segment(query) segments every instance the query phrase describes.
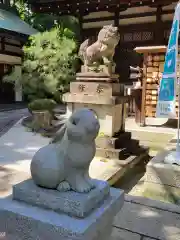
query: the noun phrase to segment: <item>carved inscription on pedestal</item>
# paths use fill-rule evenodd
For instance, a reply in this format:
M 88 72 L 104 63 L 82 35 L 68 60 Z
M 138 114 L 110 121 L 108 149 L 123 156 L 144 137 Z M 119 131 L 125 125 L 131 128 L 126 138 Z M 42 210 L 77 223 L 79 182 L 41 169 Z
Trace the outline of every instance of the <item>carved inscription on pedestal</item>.
M 96 92 L 100 94 L 101 93 L 104 91 L 103 87 L 99 84 L 97 87 Z
M 80 84 L 78 87 L 78 88 L 80 92 L 84 92 L 85 90 L 85 85 L 84 84 Z

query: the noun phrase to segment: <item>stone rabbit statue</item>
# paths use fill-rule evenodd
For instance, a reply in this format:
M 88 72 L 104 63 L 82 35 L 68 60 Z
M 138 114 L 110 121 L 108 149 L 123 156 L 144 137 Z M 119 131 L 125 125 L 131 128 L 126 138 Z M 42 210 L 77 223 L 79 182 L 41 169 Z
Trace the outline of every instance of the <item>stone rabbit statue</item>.
M 58 134 L 49 145 L 43 147 L 37 151 L 32 160 L 31 165 L 31 174 L 34 181 L 37 185 L 46 188 L 52 189 L 56 189 L 60 191 L 65 191 L 72 190 L 83 193 L 84 192 L 89 192 L 94 187 L 94 182 L 89 176 L 89 167 L 91 162 L 95 155 L 96 150 L 95 139 L 97 136 L 100 128 L 99 121 L 91 110 L 84 108 L 75 111 L 67 121 L 61 130 Z

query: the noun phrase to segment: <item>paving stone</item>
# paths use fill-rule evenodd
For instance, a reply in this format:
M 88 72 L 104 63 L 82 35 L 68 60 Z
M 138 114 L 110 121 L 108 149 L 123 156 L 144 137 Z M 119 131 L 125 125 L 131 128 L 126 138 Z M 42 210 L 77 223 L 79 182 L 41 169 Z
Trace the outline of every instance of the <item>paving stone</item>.
M 141 236 L 135 233 L 130 232 L 123 229 L 121 229 L 113 228 L 112 237 L 111 235 L 111 240 L 140 240 L 141 238 Z
M 141 240 L 155 240 L 157 239 L 146 237 L 145 237 Z
M 180 238 L 180 228 L 179 230 L 180 222 L 180 214 L 173 213 L 171 212 L 158 209 L 141 205 L 139 204 L 135 204 L 127 202 L 126 201 L 123 207 L 123 208 L 118 214 L 115 219 L 114 226 L 118 228 L 118 227 L 122 229 L 126 229 L 130 231 L 135 232 L 142 235 L 161 240 L 179 240 Z
M 14 169 L 2 167 L 0 165 L 0 198 L 3 197 L 7 196 L 12 193 L 12 187 L 13 185 L 25 180 L 29 178 L 30 177 L 30 173 L 19 171 L 14 170 Z

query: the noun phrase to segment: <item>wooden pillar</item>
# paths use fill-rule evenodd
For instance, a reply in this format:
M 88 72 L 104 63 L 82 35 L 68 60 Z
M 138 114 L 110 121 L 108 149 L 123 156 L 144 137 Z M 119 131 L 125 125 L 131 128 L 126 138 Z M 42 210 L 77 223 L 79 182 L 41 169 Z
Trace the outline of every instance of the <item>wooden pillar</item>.
M 76 17 L 79 21 L 80 32 L 79 33 L 80 36 L 77 36 L 80 38 L 77 40 L 81 43 L 83 40 L 84 35 L 83 32 L 83 18 L 81 14 L 76 12 L 73 16 Z
M 83 18 L 79 13 L 78 17 L 79 21 L 80 29 L 81 38 L 84 38 L 83 37 Z M 83 39 L 81 39 L 81 40 L 82 40 Z
M 122 117 L 122 123 L 121 127 L 120 132 L 125 132 L 125 123 L 126 117 L 127 107 L 125 102 L 122 107 L 122 113 L 121 111 Z M 119 23 L 120 13 L 119 8 L 118 10 L 114 12 L 114 25 L 119 28 Z
M 8 6 L 10 6 L 10 0 L 4 0 L 4 4 Z
M 135 108 L 135 120 L 136 124 L 141 125 L 141 116 L 142 100 L 142 87 L 141 87 L 137 89 L 133 89 L 132 92 L 132 96 L 134 100 Z
M 162 21 L 162 6 L 158 6 L 157 8 L 156 15 L 156 19 L 155 32 L 154 41 L 156 45 L 163 45 L 164 39 L 164 31 Z
M 15 101 L 17 102 L 21 102 L 23 97 L 22 88 L 22 84 L 21 86 L 20 81 L 22 73 L 22 67 L 20 65 L 16 65 L 15 67 L 16 75 L 17 75 L 19 79 L 17 79 L 17 81 L 15 83 L 15 90 L 14 88 L 15 92 Z
M 141 111 L 141 115 L 140 126 L 145 126 L 146 124 L 146 120 L 145 122 L 146 118 L 146 88 L 147 80 L 146 82 L 147 74 L 147 61 L 148 53 L 144 53 L 143 68 L 143 73 L 142 88 L 142 96 Z
M 119 27 L 119 14 L 120 14 L 119 10 L 118 10 L 114 12 L 114 25 L 117 27 Z

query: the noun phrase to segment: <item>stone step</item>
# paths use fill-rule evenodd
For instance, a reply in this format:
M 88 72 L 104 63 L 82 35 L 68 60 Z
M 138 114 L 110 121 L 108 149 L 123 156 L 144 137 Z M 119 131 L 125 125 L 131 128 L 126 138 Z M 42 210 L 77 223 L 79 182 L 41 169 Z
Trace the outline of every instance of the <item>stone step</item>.
M 129 156 L 125 159 L 121 158 L 123 159 L 110 159 L 100 158 L 101 163 L 102 162 L 106 162 L 109 161 L 115 166 L 127 167 L 129 165 L 138 157 L 134 155 L 131 155 Z
M 121 149 L 107 148 L 106 149 L 100 148 L 96 148 L 96 156 L 99 157 L 105 158 L 108 159 L 120 159 L 120 157 L 123 157 L 123 160 L 130 156 L 130 155 L 127 151 L 127 154 L 125 149 Z
M 91 164 L 90 167 L 90 175 L 93 179 L 94 178 L 101 180 L 108 181 L 110 185 L 114 185 L 120 179 L 132 168 L 141 161 L 142 161 L 148 157 L 148 154 L 145 152 L 137 156 L 130 155 L 132 156 L 130 156 L 125 160 L 110 159 L 104 158 L 95 157 L 95 158 Z
M 137 156 L 145 151 L 148 151 L 149 147 L 148 149 L 148 146 L 141 146 L 139 142 L 139 140 L 134 139 L 130 139 L 130 140 L 125 142 L 125 141 L 120 142 L 119 148 L 125 148 L 127 152 L 131 155 L 137 155 Z
M 137 156 L 141 154 L 142 153 L 146 152 L 149 153 L 149 148 L 148 147 L 140 146 L 139 147 L 131 151 L 128 152 L 133 152 L 131 154 L 137 155 Z
M 142 141 L 159 142 L 161 142 L 165 143 L 169 141 L 173 136 L 175 134 L 171 133 L 155 132 L 139 131 L 133 130 L 132 132 L 131 130 L 132 138 L 135 139 Z
M 130 233 L 135 233 L 141 235 L 139 238 L 135 236 L 131 235 L 124 238 L 123 234 L 121 235 L 123 240 L 165 240 L 180 240 L 180 233 L 179 229 L 180 223 L 180 216 L 179 207 L 168 203 L 162 203 L 159 201 L 155 201 L 145 198 L 140 197 L 136 197 L 126 196 L 124 205 L 122 210 L 118 213 L 114 222 L 114 226 L 117 228 L 124 229 Z M 116 237 L 118 233 L 115 233 L 115 238 Z M 114 239 L 118 240 L 118 238 Z
M 143 146 L 147 146 L 151 148 L 160 149 L 165 148 L 167 146 L 167 142 L 163 142 L 149 141 L 141 140 L 140 139 L 139 144 Z
M 145 147 L 137 145 L 137 142 L 130 142 L 128 147 L 126 148 L 121 148 L 117 149 L 113 148 L 96 148 L 96 156 L 99 157 L 110 159 L 126 160 L 129 156 L 134 155 L 138 156 L 140 154 L 146 152 L 148 152 L 148 147 Z
M 131 139 L 127 141 L 123 141 L 119 142 L 119 143 L 118 147 L 121 148 L 125 148 L 129 150 L 129 151 L 133 151 L 137 148 L 139 147 L 139 140 L 133 139 Z
M 126 142 L 130 140 L 131 138 L 131 133 L 129 132 L 125 132 L 118 135 L 120 136 L 117 137 L 111 137 L 107 136 L 99 137 L 96 139 L 96 146 L 100 148 L 117 148 L 115 149 L 121 148 L 121 144 L 122 142 Z

